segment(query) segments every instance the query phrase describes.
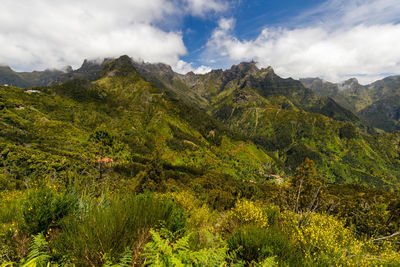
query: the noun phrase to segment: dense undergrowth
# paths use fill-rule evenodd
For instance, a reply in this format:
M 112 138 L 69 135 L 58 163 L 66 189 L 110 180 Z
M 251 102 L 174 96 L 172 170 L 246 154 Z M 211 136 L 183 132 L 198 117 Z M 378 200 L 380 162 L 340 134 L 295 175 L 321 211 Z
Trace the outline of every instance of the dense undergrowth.
M 226 109 L 208 112 L 172 97 L 144 79 L 131 67 L 113 71 L 118 64 L 110 64 L 99 81 L 74 80 L 59 86 L 39 88 L 40 93 L 27 93 L 24 89 L 0 86 L 0 262 L 1 266 L 189 266 L 399 266 L 400 195 L 398 190 L 399 172 L 399 133 L 370 135 L 349 122 L 340 122 L 324 116 L 299 110 L 287 98 L 274 96 L 261 100 L 257 95 L 253 102 L 236 103 L 228 96 L 219 99 Z
M 197 185 L 182 187 L 172 181 L 141 194 L 139 185 L 129 192 L 117 186 L 95 190 L 91 185 L 67 187 L 49 182 L 23 190 L 3 190 L 0 198 L 1 248 L 0 260 L 5 264 L 11 262 L 23 266 L 61 265 L 94 266 L 128 266 L 132 264 L 154 266 L 179 266 L 183 265 L 204 266 L 360 266 L 397 266 L 400 262 L 397 231 L 400 223 L 398 194 L 368 189 L 361 186 L 330 186 L 320 183 L 312 161 L 307 159 L 297 170 L 290 183 L 283 185 L 272 185 L 268 188 L 253 184 L 253 191 L 262 190 L 259 194 L 248 194 L 240 184 L 221 184 L 221 180 L 210 180 L 204 185 L 200 178 L 193 181 Z M 230 195 L 221 188 L 237 189 L 236 195 Z M 36 265 L 26 265 L 32 260 L 37 261 Z M 200 187 L 210 189 L 203 193 Z

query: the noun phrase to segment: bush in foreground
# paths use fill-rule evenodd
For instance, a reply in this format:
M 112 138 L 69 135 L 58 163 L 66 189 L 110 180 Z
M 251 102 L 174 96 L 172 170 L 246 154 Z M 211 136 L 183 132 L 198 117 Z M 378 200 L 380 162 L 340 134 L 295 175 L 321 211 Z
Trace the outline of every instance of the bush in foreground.
M 65 221 L 62 228 L 64 232 L 57 241 L 57 246 L 60 253 L 73 257 L 75 264 L 89 266 L 101 266 L 105 260 L 105 255 L 107 255 L 107 259 L 116 260 L 124 252 L 126 248 L 134 249 L 135 245 L 145 244 L 150 237 L 149 228 L 155 228 L 164 227 L 173 233 L 184 232 L 186 225 L 186 217 L 182 210 L 177 208 L 172 200 L 156 198 L 150 195 L 140 195 L 136 196 L 129 196 L 124 199 L 112 199 L 109 205 L 100 208 L 96 206 L 92 207 L 87 213 L 80 216 L 74 216 Z

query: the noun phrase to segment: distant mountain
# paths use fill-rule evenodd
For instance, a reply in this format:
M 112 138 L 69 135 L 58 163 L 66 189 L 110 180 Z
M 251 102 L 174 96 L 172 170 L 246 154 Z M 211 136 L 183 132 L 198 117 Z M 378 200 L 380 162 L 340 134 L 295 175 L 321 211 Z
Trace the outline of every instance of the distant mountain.
M 13 71 L 10 67 L 4 66 L 0 66 L 0 84 L 5 84 L 18 87 L 22 87 L 26 88 L 51 84 L 58 77 L 64 73 L 63 71 L 57 70 L 34 71 L 32 72 L 17 72 Z
M 75 79 L 88 79 L 89 81 L 93 81 L 99 79 L 103 68 L 105 64 L 112 59 L 105 59 L 101 62 L 85 60 L 79 69 L 73 70 L 70 66 L 65 68 L 65 70 L 50 70 L 27 72 L 17 72 L 13 71 L 10 67 L 6 66 L 0 66 L 0 84 L 6 84 L 11 86 L 27 88 L 39 86 L 46 86 L 59 84 Z
M 98 150 L 89 140 L 90 136 L 97 131 L 105 131 L 119 142 L 107 153 L 117 162 L 108 175 L 124 180 L 136 175 L 147 166 L 157 150 L 160 163 L 166 171 L 166 178 L 186 183 L 194 177 L 230 177 L 240 181 L 253 181 L 264 182 L 268 174 L 275 173 L 289 177 L 306 158 L 314 160 L 320 174 L 329 183 L 360 183 L 375 187 L 392 187 L 400 180 L 400 133 L 371 134 L 364 131 L 355 115 L 336 102 L 333 97 L 320 97 L 297 80 L 280 78 L 271 68 L 258 69 L 253 62 L 238 64 L 227 70 L 214 70 L 209 73 L 200 75 L 190 73 L 183 75 L 173 72 L 169 66 L 162 64 L 149 64 L 134 62 L 126 55 L 116 59 L 109 59 L 98 64 L 86 61 L 78 70 L 60 74 L 51 86 L 44 86 L 31 93 L 19 88 L 0 86 L 0 149 L 5 150 L 3 160 L 25 162 L 29 159 L 35 161 L 35 166 L 47 165 L 48 159 L 55 160 L 57 170 L 69 170 L 64 173 L 88 171 L 93 177 L 97 173 L 86 166 L 97 157 Z M 32 170 L 22 168 L 17 170 L 1 170 L 6 174 L 35 176 Z M 31 159 L 29 155 L 41 155 Z M 54 173 L 49 169 L 45 173 Z
M 133 62 L 134 67 L 146 80 L 165 90 L 170 96 L 180 99 L 188 103 L 194 103 L 207 111 L 210 115 L 218 113 L 220 108 L 219 104 L 223 104 L 225 110 L 227 106 L 222 99 L 227 99 L 229 94 L 244 94 L 250 92 L 273 102 L 277 96 L 283 97 L 288 101 L 285 105 L 294 106 L 304 111 L 321 114 L 342 121 L 349 121 L 355 123 L 360 127 L 372 131 L 362 125 L 390 132 L 400 129 L 399 115 L 400 105 L 397 100 L 400 94 L 400 76 L 389 77 L 366 86 L 360 85 L 356 79 L 350 79 L 341 83 L 330 83 L 317 78 L 302 79 L 299 81 L 291 79 L 284 79 L 275 74 L 271 67 L 258 69 L 254 62 L 240 63 L 227 70 L 214 70 L 206 74 L 198 75 L 191 72 L 184 75 L 175 73 L 170 66 L 161 63 L 153 64 L 138 62 Z M 73 70 L 69 68 L 64 71 L 50 70 L 18 73 L 7 67 L 0 67 L 0 84 L 6 84 L 14 86 L 28 88 L 38 86 L 44 86 L 60 84 L 75 79 L 85 79 L 92 81 L 99 79 L 104 65 L 113 59 L 105 59 L 101 62 L 85 60 L 80 68 Z
M 341 83 L 334 83 L 326 82 L 318 78 L 304 79 L 300 79 L 304 86 L 311 89 L 316 94 L 321 97 L 330 97 L 344 107 L 352 111 L 364 121 L 373 127 L 387 131 L 393 131 L 400 130 L 400 76 L 391 76 L 368 85 L 364 86 L 359 84 L 356 79 L 351 79 Z
M 148 80 L 163 88 L 172 94 L 184 100 L 194 102 L 211 113 L 216 113 L 220 107 L 219 104 L 226 104 L 223 99 L 228 99 L 232 94 L 237 95 L 253 94 L 257 98 L 269 99 L 273 103 L 278 96 L 286 98 L 288 106 L 295 106 L 304 110 L 325 115 L 339 120 L 356 122 L 360 120 L 353 113 L 337 104 L 334 100 L 325 98 L 321 99 L 311 90 L 305 87 L 298 81 L 291 79 L 284 79 L 275 74 L 271 67 L 258 69 L 255 62 L 244 62 L 237 65 L 233 65 L 229 70 L 214 70 L 206 74 L 198 75 L 191 73 L 184 75 L 174 73 L 169 66 L 162 64 L 148 64 L 134 63 L 137 70 Z

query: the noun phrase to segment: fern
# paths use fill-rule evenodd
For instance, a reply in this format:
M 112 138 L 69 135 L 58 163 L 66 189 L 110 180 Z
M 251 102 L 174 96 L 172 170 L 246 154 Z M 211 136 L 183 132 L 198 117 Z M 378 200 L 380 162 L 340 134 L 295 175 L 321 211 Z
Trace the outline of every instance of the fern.
M 260 267 L 274 267 L 278 266 L 278 264 L 275 260 L 275 256 L 271 257 L 269 257 L 265 259 L 261 262 L 259 264 Z
M 144 255 L 146 259 L 145 265 L 154 266 L 167 266 L 170 262 L 172 265 L 173 253 L 173 249 L 169 244 L 169 240 L 163 239 L 159 233 L 153 230 L 149 230 L 152 236 L 153 241 L 146 244 L 144 249 L 145 253 Z M 175 259 L 174 258 L 175 264 L 177 264 Z
M 223 266 L 226 264 L 227 252 L 227 248 L 226 246 L 206 248 L 195 251 L 190 250 L 189 242 L 190 234 L 184 236 L 173 241 L 172 241 L 167 238 L 163 238 L 160 233 L 153 230 L 150 231 L 153 240 L 146 245 L 144 250 L 145 262 L 146 266 L 217 266 Z
M 40 233 L 33 237 L 33 240 L 31 246 L 29 247 L 30 251 L 27 258 L 25 263 L 22 266 L 26 267 L 31 266 L 46 266 L 50 259 L 50 255 L 47 254 L 48 244 L 43 234 L 44 233 Z
M 34 236 L 30 247 L 29 248 L 30 251 L 26 259 L 24 259 L 20 262 L 18 266 L 23 267 L 56 267 L 61 266 L 57 263 L 50 262 L 51 257 L 48 253 L 49 246 L 43 234 L 44 233 L 40 233 Z M 62 266 L 69 266 L 73 267 L 76 264 L 70 264 L 69 262 L 65 262 Z M 13 266 L 12 262 L 6 264 L 0 265 L 0 267 Z
M 118 267 L 130 267 L 132 264 L 133 259 L 132 255 L 132 251 L 131 250 L 127 248 L 120 258 L 120 263 L 119 261 Z
M 106 260 L 106 263 L 102 266 L 105 267 L 128 267 L 132 266 L 133 257 L 132 256 L 132 251 L 128 248 L 126 248 L 119 261 L 119 263 L 113 264 L 111 260 L 112 259 L 107 258 L 107 256 L 105 256 Z

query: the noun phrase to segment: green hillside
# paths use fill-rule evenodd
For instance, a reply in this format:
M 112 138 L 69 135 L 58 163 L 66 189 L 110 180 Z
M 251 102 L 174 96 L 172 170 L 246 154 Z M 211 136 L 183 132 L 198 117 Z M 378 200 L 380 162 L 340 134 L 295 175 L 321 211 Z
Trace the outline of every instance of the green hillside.
M 389 132 L 400 130 L 400 76 L 391 76 L 364 86 L 359 84 L 356 79 L 350 79 L 342 83 L 336 84 L 323 81 L 320 79 L 300 79 L 305 87 L 309 88 L 320 97 L 329 97 L 333 99 L 342 106 L 358 115 L 362 120 L 366 124 L 381 130 Z
M 399 227 L 400 132 L 371 134 L 354 113 L 344 108 L 331 98 L 321 98 L 294 79 L 281 79 L 271 68 L 259 69 L 252 63 L 241 63 L 226 71 L 216 70 L 204 75 L 174 73 L 167 65 L 134 63 L 127 55 L 114 60 L 106 60 L 100 65 L 87 63 L 84 68 L 68 76 L 58 76 L 59 84 L 28 89 L 0 85 L 0 265 L 16 261 L 21 266 L 56 264 L 63 266 L 128 266 L 135 264 L 147 266 L 297 266 L 372 266 L 380 264 L 394 266 L 400 263 L 397 240 Z
M 262 150 L 246 139 L 240 139 L 223 125 L 195 107 L 169 97 L 164 92 L 141 78 L 133 68 L 125 70 L 105 70 L 105 75 L 100 79 L 92 83 L 86 80 L 74 80 L 59 86 L 38 89 L 41 93 L 28 93 L 23 89 L 7 87 L 1 87 L 2 112 L 1 131 L 5 161 L 11 160 L 8 155 L 11 149 L 17 158 L 19 153 L 49 153 L 57 157 L 62 154 L 66 169 L 75 162 L 85 169 L 85 164 L 92 164 L 100 156 L 112 158 L 115 162 L 114 167 L 118 169 L 128 169 L 133 165 L 133 170 L 129 170 L 129 176 L 135 175 L 153 156 L 155 150 L 160 150 L 160 159 L 168 168 L 198 173 L 214 171 L 231 175 L 238 179 L 262 179 L 259 173 L 270 173 L 275 162 Z M 119 142 L 105 156 L 96 151 L 96 145 L 90 141 L 90 136 L 99 131 L 103 131 Z M 109 173 L 118 177 L 118 173 Z M 19 170 L 24 173 L 30 170 Z M 8 179 L 17 177 L 11 175 Z M 37 176 L 36 172 L 31 174 Z
M 43 71 L 23 72 L 14 72 L 11 68 L 4 66 L 0 66 L 0 84 L 3 85 L 7 84 L 8 85 L 26 88 L 37 86 L 49 85 L 60 75 L 61 75 L 65 72 L 58 70 L 47 70 Z

